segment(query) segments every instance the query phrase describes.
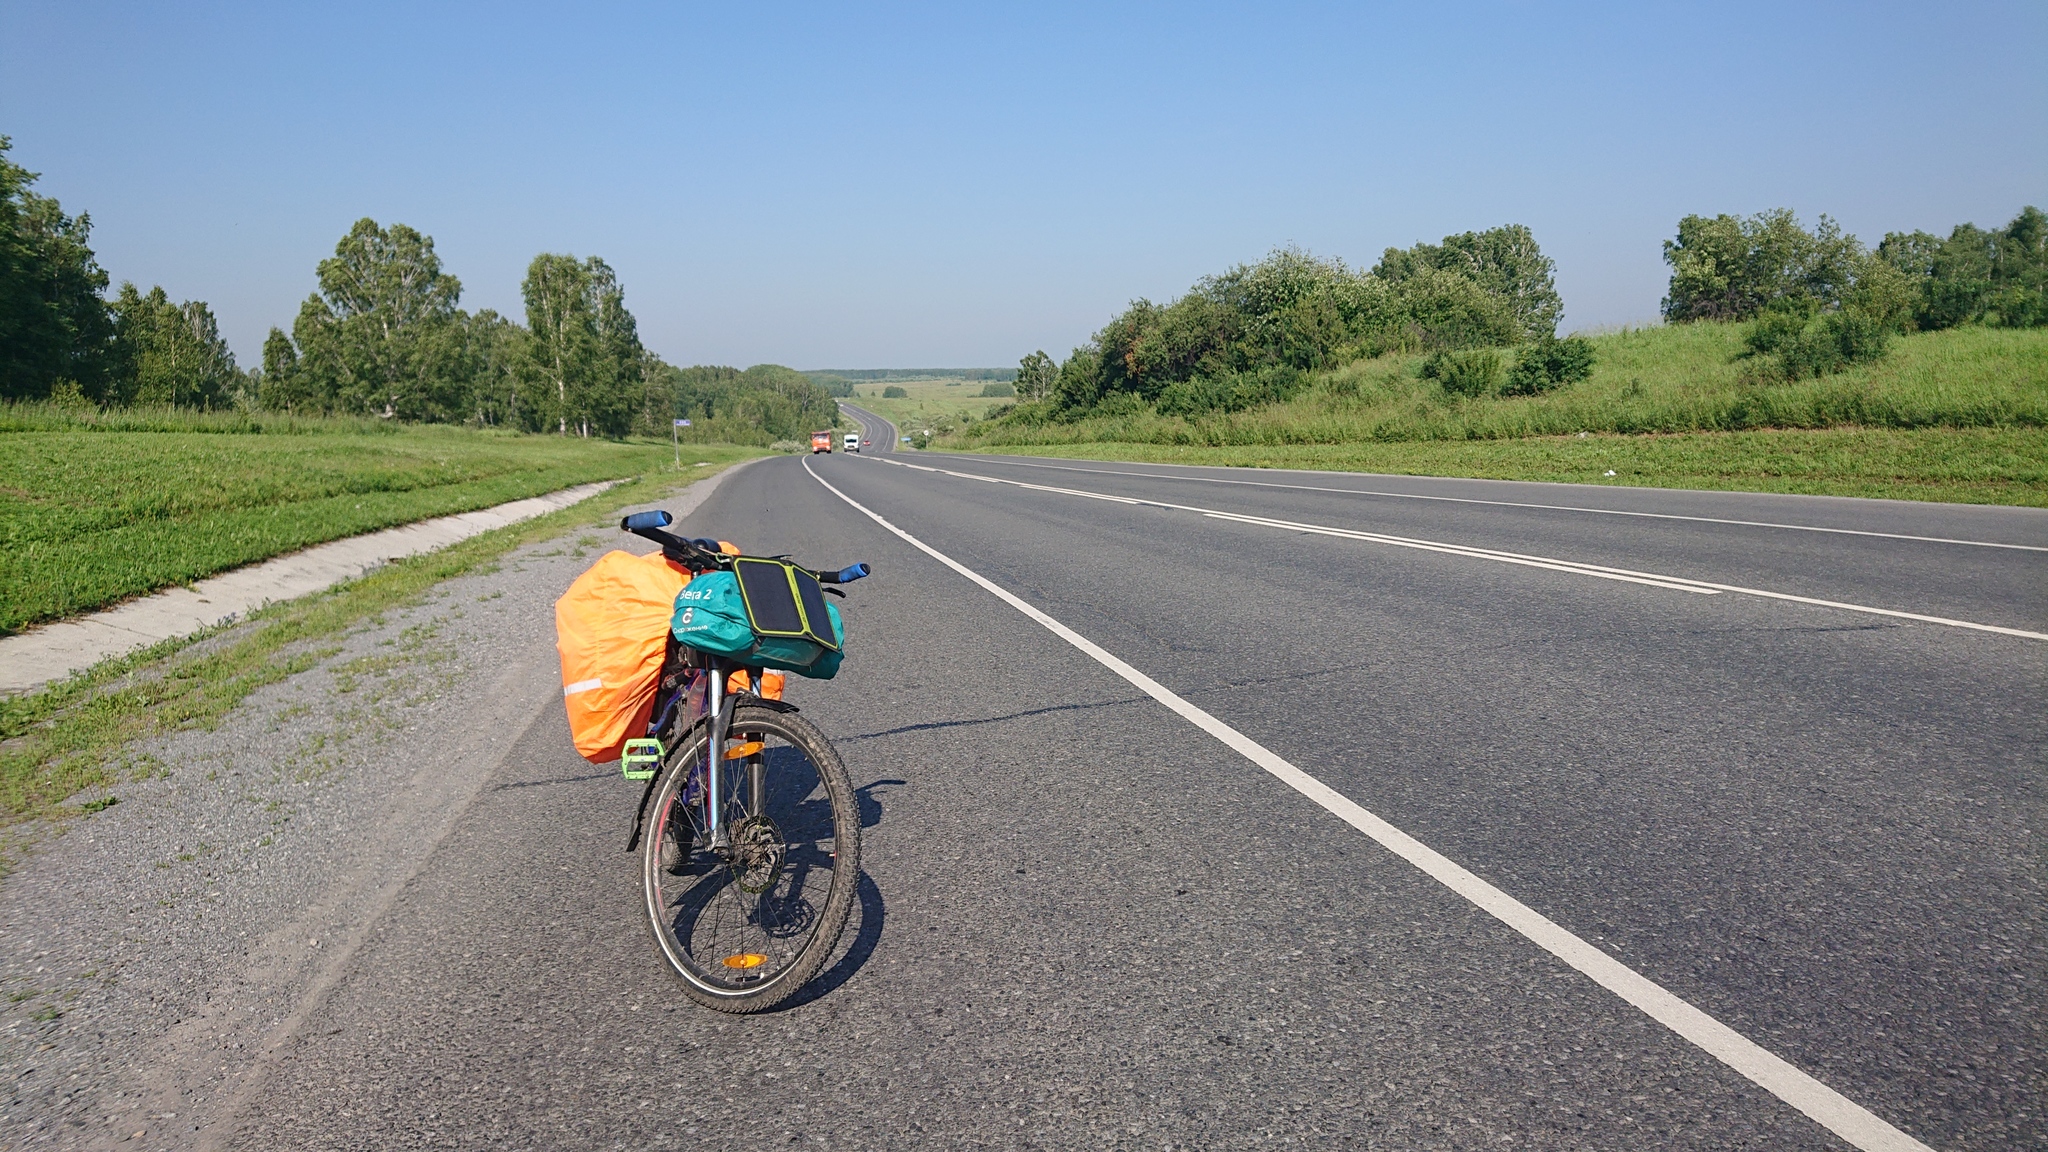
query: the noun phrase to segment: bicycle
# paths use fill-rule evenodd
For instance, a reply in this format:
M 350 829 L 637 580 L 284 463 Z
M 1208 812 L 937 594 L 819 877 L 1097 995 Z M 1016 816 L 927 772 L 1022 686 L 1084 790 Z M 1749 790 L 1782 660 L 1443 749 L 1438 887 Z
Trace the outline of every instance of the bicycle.
M 647 780 L 627 848 L 641 852 L 645 910 L 656 943 L 694 1001 L 721 1012 L 753 1014 L 781 1004 L 813 978 L 829 959 L 853 907 L 860 871 L 859 805 L 843 764 L 830 743 L 793 705 L 761 695 L 765 668 L 680 644 L 671 635 L 648 739 L 631 741 L 623 765 L 628 778 Z M 664 511 L 625 516 L 620 528 L 660 544 L 666 556 L 698 574 L 762 559 L 731 556 L 662 530 L 673 521 Z M 849 583 L 870 574 L 867 565 L 857 564 L 834 573 L 787 566 L 822 585 Z

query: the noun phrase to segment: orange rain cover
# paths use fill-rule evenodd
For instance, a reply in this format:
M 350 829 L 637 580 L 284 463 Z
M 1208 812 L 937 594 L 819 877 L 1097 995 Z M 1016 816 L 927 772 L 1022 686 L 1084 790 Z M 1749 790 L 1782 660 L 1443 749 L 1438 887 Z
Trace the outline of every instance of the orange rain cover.
M 690 573 L 656 553 L 644 557 L 616 550 L 606 554 L 576 580 L 555 606 L 566 712 L 577 751 L 593 764 L 619 760 L 626 740 L 644 735 L 652 712 L 677 593 L 688 583 Z

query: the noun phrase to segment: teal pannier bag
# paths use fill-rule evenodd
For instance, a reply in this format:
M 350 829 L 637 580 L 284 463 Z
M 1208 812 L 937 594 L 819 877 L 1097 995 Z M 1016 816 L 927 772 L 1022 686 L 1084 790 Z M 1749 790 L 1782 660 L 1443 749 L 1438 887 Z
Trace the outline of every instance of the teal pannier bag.
M 671 629 L 679 643 L 754 666 L 792 671 L 811 678 L 831 679 L 842 660 L 843 626 L 838 612 L 809 573 L 785 561 L 742 557 L 734 559 L 732 571 L 699 574 L 677 595 Z

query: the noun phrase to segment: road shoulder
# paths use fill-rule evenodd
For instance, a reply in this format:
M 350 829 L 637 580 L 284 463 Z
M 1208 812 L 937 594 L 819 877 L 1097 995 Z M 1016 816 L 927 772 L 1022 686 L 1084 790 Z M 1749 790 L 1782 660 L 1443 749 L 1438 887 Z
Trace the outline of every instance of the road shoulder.
M 307 669 L 255 691 L 216 724 L 154 736 L 132 749 L 148 774 L 117 786 L 119 802 L 42 839 L 0 887 L 0 1071 L 14 1088 L 0 1121 L 0 1145 L 110 1146 L 140 1131 L 188 1146 L 255 1083 L 390 904 L 530 724 L 559 702 L 551 607 L 563 588 L 600 553 L 629 539 L 573 525 L 567 533 L 526 545 L 349 628 Z M 730 469 L 660 503 L 682 519 Z

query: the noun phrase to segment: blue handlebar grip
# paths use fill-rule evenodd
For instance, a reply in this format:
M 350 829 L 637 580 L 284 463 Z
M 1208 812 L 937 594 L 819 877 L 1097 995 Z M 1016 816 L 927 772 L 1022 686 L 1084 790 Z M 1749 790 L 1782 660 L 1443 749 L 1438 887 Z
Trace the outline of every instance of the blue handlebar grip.
M 657 509 L 628 515 L 621 520 L 621 529 L 629 532 L 666 527 L 673 522 L 671 515 L 666 510 Z
M 871 568 L 865 563 L 857 563 L 835 573 L 832 582 L 841 584 L 849 583 L 867 576 L 871 574 Z

